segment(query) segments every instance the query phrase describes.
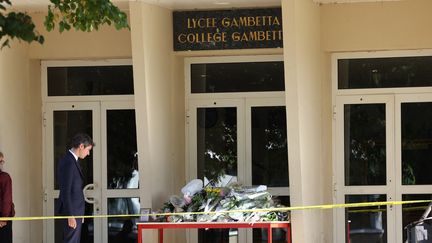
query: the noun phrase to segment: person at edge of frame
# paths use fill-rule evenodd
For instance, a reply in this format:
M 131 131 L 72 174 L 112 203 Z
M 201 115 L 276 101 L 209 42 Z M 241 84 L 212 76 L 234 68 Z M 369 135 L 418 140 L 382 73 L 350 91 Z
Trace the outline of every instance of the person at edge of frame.
M 12 199 L 12 182 L 11 178 L 9 174 L 5 172 L 3 168 L 5 163 L 4 154 L 0 151 L 0 217 L 11 217 L 15 216 L 14 205 Z M 2 243 L 12 243 L 12 221 L 0 221 L 0 239 Z

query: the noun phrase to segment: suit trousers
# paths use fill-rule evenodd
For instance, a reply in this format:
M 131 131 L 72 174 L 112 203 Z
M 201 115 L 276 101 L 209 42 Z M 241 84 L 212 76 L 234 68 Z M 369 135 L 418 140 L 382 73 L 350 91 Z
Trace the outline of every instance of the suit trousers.
M 74 229 L 68 226 L 68 219 L 64 220 L 63 243 L 80 243 L 81 236 L 82 220 L 81 218 L 76 218 L 76 228 Z
M 0 235 L 1 243 L 12 243 L 12 221 L 7 221 L 7 223 L 4 227 L 0 228 Z

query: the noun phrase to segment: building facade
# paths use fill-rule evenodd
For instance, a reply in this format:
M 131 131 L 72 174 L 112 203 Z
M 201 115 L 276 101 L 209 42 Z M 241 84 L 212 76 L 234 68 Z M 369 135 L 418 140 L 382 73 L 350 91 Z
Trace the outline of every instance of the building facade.
M 140 1 L 130 2 L 121 7 L 128 13 L 131 29 L 118 31 L 108 26 L 92 33 L 68 32 L 62 34 L 43 31 L 44 12 L 36 11 L 31 14 L 46 42 L 42 45 L 16 42 L 0 51 L 0 106 L 3 117 L 0 121 L 0 148 L 7 160 L 6 169 L 13 178 L 13 195 L 18 216 L 53 216 L 58 195 L 55 177 L 56 159 L 64 150 L 66 139 L 75 132 L 84 131 L 92 135 L 97 145 L 83 167 L 87 176 L 88 214 L 101 214 L 137 213 L 140 208 L 159 209 L 172 194 L 180 194 L 180 189 L 191 179 L 204 177 L 218 156 L 225 156 L 227 162 L 221 171 L 227 181 L 238 181 L 248 185 L 267 184 L 271 193 L 278 196 L 285 205 L 298 206 L 360 202 L 430 199 L 432 181 L 428 177 L 431 131 L 430 123 L 432 94 L 431 81 L 432 32 L 429 27 L 431 2 L 427 0 L 385 1 L 324 1 L 284 0 L 270 4 L 185 7 Z M 423 210 L 415 205 L 387 205 L 359 210 L 337 209 L 292 211 L 291 216 L 293 242 L 358 242 L 403 242 L 406 237 L 403 227 L 418 218 Z M 174 30 L 173 15 L 187 11 L 224 11 L 234 9 L 281 9 L 280 19 L 261 20 L 281 26 L 281 30 L 266 33 L 268 39 L 281 39 L 283 46 L 241 48 L 241 44 L 235 48 L 217 47 L 199 50 L 175 49 L 175 42 L 219 41 L 225 38 L 223 34 L 179 36 Z M 57 242 L 59 226 L 52 220 L 14 222 L 14 242 Z M 125 219 L 89 219 L 85 242 L 115 242 L 116 236 L 126 224 Z M 206 233 L 191 231 L 175 231 L 166 234 L 166 242 L 206 242 Z M 261 232 L 231 230 L 214 234 L 239 242 L 263 242 Z M 210 18 L 192 21 L 192 16 L 188 26 L 202 28 L 215 25 Z M 259 34 L 245 35 L 229 34 L 236 39 L 259 38 Z M 145 242 L 154 242 L 157 233 L 147 233 Z

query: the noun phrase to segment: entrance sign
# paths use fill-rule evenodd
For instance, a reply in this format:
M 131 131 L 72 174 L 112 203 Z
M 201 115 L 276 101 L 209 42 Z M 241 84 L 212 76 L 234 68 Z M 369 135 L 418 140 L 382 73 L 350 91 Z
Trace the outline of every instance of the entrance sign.
M 280 8 L 268 8 L 264 9 L 245 9 L 229 10 L 207 11 L 173 11 L 174 51 L 197 50 L 245 49 L 258 48 L 279 48 L 283 47 L 282 31 L 282 16 Z

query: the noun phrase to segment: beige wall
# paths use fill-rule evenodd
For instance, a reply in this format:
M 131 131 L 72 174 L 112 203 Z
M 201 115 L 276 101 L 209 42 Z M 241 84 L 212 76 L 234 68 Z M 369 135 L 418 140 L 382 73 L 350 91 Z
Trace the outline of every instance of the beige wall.
M 5 48 L 0 51 L 0 109 L 2 113 L 2 119 L 0 119 L 0 150 L 4 152 L 6 161 L 6 171 L 10 173 L 13 181 L 13 200 L 16 206 L 16 216 L 38 216 L 42 214 L 42 182 L 41 161 L 42 156 L 41 135 L 41 103 L 40 96 L 35 95 L 34 90 L 40 94 L 40 86 L 39 82 L 32 82 L 35 80 L 30 75 L 39 73 L 34 67 L 38 67 L 37 63 L 30 62 L 28 58 L 28 45 L 15 42 L 9 48 Z M 14 242 L 18 243 L 37 242 L 42 242 L 41 224 L 37 222 L 21 221 L 16 221 L 13 226 L 14 238 Z
M 280 53 L 281 49 L 188 52 L 172 53 L 172 34 L 171 11 L 161 8 L 137 2 L 131 2 L 131 31 L 126 30 L 118 31 L 111 27 L 103 27 L 99 32 L 83 33 L 73 31 L 60 34 L 56 31 L 48 33 L 43 30 L 43 13 L 33 14 L 38 30 L 45 35 L 45 45 L 13 43 L 12 48 L 5 48 L 0 51 L 0 107 L 4 118 L 0 120 L 0 149 L 5 153 L 7 161 L 6 169 L 13 177 L 14 195 L 18 216 L 42 215 L 42 143 L 42 139 L 40 81 L 40 60 L 73 59 L 133 58 L 136 98 L 138 143 L 141 161 L 140 166 L 142 205 L 157 209 L 172 194 L 179 194 L 179 190 L 185 183 L 185 125 L 183 56 L 238 55 Z M 332 137 L 331 65 L 330 61 L 331 53 L 345 51 L 359 51 L 432 48 L 432 30 L 429 25 L 432 21 L 432 0 L 411 0 L 390 2 L 316 5 L 312 1 L 296 0 L 283 0 L 284 31 L 284 52 L 287 98 L 291 197 L 292 205 L 310 205 L 332 203 L 332 149 L 331 145 Z M 332 242 L 332 213 L 328 211 L 293 212 L 294 242 Z M 36 222 L 15 222 L 14 227 L 14 242 L 42 242 L 42 223 Z M 171 234 L 165 239 L 169 242 L 185 242 L 184 234 L 178 234 L 175 241 Z
M 320 38 L 320 7 L 310 1 L 298 0 L 282 1 L 284 41 L 285 83 L 286 95 L 289 155 L 290 184 L 291 206 L 315 205 L 322 204 L 328 200 L 325 195 L 331 193 L 331 187 L 323 182 L 328 175 L 324 169 L 327 163 L 322 156 L 322 85 L 322 56 Z M 331 235 L 324 225 L 324 221 L 331 222 L 324 211 L 316 210 L 308 210 L 304 211 L 292 211 L 293 242 L 328 242 Z
M 141 192 L 142 197 L 141 206 L 156 209 L 160 208 L 172 194 L 179 194 L 179 189 L 185 184 L 184 145 L 185 138 L 184 107 L 184 93 L 182 59 L 175 56 L 172 50 L 172 19 L 170 10 L 138 2 L 130 3 L 132 34 L 133 59 L 135 88 L 135 105 L 137 113 L 138 149 L 140 156 L 140 169 L 143 173 Z M 184 242 L 184 234 L 180 234 L 176 237 L 170 232 L 165 236 L 167 242 Z M 151 233 L 145 237 L 146 242 L 155 241 L 155 235 Z
M 382 50 L 405 49 L 420 49 L 432 47 L 432 30 L 430 26 L 432 19 L 430 12 L 432 8 L 432 1 L 428 0 L 407 0 L 402 1 L 371 3 L 335 4 L 321 5 L 322 41 L 323 50 L 331 52 L 338 51 L 359 51 Z
M 115 58 L 128 58 L 132 57 L 131 48 L 130 31 L 125 29 L 119 31 L 112 26 L 103 26 L 98 31 L 88 32 L 82 32 L 73 30 L 61 33 L 58 32 L 58 28 L 50 32 L 45 31 L 43 24 L 45 13 L 39 13 L 31 15 L 37 27 L 36 28 L 45 38 L 45 43 L 42 45 L 35 43 L 31 44 L 29 52 L 29 57 L 32 59 L 52 60 L 53 59 L 92 59 Z

